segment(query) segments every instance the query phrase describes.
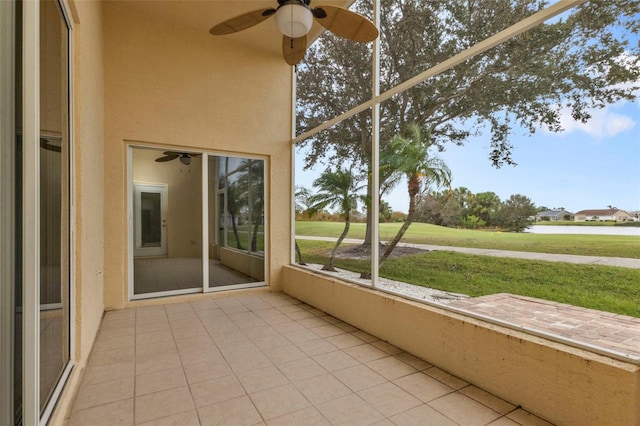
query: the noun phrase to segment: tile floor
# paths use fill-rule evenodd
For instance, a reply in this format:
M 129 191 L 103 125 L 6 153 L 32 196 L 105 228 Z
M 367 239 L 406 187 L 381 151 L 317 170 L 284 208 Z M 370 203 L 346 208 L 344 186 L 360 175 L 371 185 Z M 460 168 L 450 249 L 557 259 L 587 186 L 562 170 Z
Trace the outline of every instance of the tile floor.
M 202 258 L 136 258 L 134 262 L 134 294 L 141 294 L 186 289 L 202 289 Z M 255 282 L 257 280 L 224 265 L 219 260 L 209 259 L 209 286 L 214 287 Z
M 545 421 L 341 321 L 286 295 L 264 292 L 175 304 L 136 308 L 106 313 L 69 420 L 68 425 L 322 425 L 549 425 Z

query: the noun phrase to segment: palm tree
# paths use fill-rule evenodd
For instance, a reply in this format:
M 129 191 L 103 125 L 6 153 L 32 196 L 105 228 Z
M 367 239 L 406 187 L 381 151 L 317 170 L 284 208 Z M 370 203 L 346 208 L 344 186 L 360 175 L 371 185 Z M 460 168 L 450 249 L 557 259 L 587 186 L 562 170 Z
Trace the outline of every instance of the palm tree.
M 261 160 L 246 159 L 241 162 L 237 169 L 237 177 L 233 184 L 229 185 L 229 188 L 234 187 L 234 191 L 235 203 L 243 208 L 248 215 L 248 219 L 247 228 L 249 251 L 256 252 L 264 247 L 258 244 L 258 235 L 263 224 L 264 206 L 264 162 Z
M 237 195 L 238 192 L 236 183 L 227 185 L 226 189 L 227 201 L 227 213 L 229 214 L 230 220 L 232 227 L 233 232 L 236 242 L 236 248 L 240 250 L 244 250 L 242 245 L 238 230 L 237 223 L 237 218 L 242 208 L 242 201 Z
M 328 208 L 333 208 L 337 209 L 339 215 L 345 219 L 345 226 L 332 251 L 329 259 L 329 263 L 323 267 L 323 270 L 331 271 L 335 271 L 333 264 L 336 252 L 339 246 L 348 233 L 350 226 L 350 219 L 351 211 L 356 209 L 358 201 L 361 197 L 358 193 L 365 185 L 358 185 L 358 181 L 350 169 L 337 168 L 335 171 L 328 169 L 323 173 L 313 182 L 313 186 L 318 188 L 319 191 L 308 198 L 309 204 L 308 213 L 311 215 L 321 210 Z
M 398 176 L 403 175 L 407 180 L 407 186 L 409 198 L 409 206 L 408 213 L 403 224 L 394 238 L 386 248 L 379 262 L 379 266 L 388 258 L 411 224 L 414 218 L 417 199 L 420 194 L 433 185 L 439 186 L 444 185 L 449 186 L 451 181 L 451 171 L 441 159 L 429 155 L 429 150 L 432 144 L 431 134 L 423 135 L 420 126 L 413 124 L 408 124 L 403 135 L 397 135 L 390 140 L 388 146 L 381 154 L 380 166 L 381 174 Z
M 251 209 L 253 226 L 253 230 L 251 235 L 250 250 L 253 252 L 257 252 L 259 248 L 264 249 L 263 245 L 258 246 L 258 236 L 260 228 L 263 224 L 264 210 L 264 162 L 261 160 L 254 161 L 250 161 L 249 168 L 249 176 L 251 183 L 250 182 Z
M 309 199 L 312 195 L 310 190 L 308 188 L 301 186 L 295 186 L 295 207 L 296 215 L 304 215 L 307 211 L 309 204 Z
M 304 214 L 307 212 L 309 204 L 309 200 L 311 196 L 311 192 L 307 188 L 300 186 L 296 186 L 295 191 L 295 204 L 296 216 L 299 214 Z M 298 264 L 302 265 L 306 265 L 303 258 L 301 250 L 296 239 L 294 242 L 295 248 L 295 252 L 298 258 Z

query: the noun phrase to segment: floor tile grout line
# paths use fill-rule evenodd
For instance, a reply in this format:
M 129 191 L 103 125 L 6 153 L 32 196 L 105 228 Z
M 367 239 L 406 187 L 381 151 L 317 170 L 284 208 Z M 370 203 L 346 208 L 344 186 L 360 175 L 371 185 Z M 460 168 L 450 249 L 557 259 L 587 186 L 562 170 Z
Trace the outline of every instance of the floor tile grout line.
M 384 384 L 385 383 L 390 383 L 398 387 L 404 391 L 409 393 L 413 397 L 417 399 L 422 404 L 430 406 L 428 402 L 424 402 L 420 400 L 417 396 L 403 389 L 392 381 L 417 373 L 421 373 L 426 375 L 448 387 L 452 390 L 434 399 L 430 401 L 432 401 L 450 394 L 455 393 L 460 393 L 465 396 L 481 404 L 487 408 L 495 412 L 499 415 L 501 414 L 495 410 L 468 396 L 463 394 L 461 390 L 472 385 L 468 384 L 458 389 L 453 388 L 442 381 L 434 377 L 428 375 L 423 372 L 436 366 L 432 366 L 422 370 L 416 368 L 407 363 L 403 360 L 398 358 L 398 354 L 399 355 L 406 352 L 401 350 L 401 352 L 394 354 L 388 352 L 383 350 L 371 344 L 380 341 L 386 343 L 394 347 L 395 346 L 385 341 L 380 339 L 370 342 L 363 342 L 363 344 L 358 346 L 370 345 L 380 350 L 386 354 L 385 358 L 393 358 L 401 362 L 414 369 L 412 372 L 402 376 L 400 376 L 392 380 L 382 376 L 385 380 Z M 349 389 L 351 393 L 356 395 L 361 398 L 362 398 L 359 393 L 370 388 L 381 385 L 379 384 L 370 386 L 362 389 L 358 391 L 355 391 L 346 384 L 333 374 L 351 367 L 347 367 L 342 369 L 331 372 L 332 371 L 328 371 L 329 374 Z M 354 358 L 358 363 L 359 365 L 364 366 L 371 369 L 367 364 L 360 361 Z M 344 349 L 337 348 L 339 350 L 330 352 L 335 352 L 340 351 L 347 354 Z M 326 341 L 326 337 L 320 337 L 320 339 Z M 383 415 L 385 418 L 391 421 L 389 417 Z M 445 371 L 445 373 L 457 378 L 449 373 Z M 351 334 L 353 333 L 346 332 L 342 334 Z M 308 357 L 313 358 L 313 356 L 308 355 Z M 345 323 L 349 325 L 351 324 Z
M 262 412 L 260 411 L 251 395 L 246 388 L 236 373 L 234 372 L 237 380 L 240 385 L 245 393 L 245 394 L 260 417 L 265 424 L 267 423 L 267 420 Z M 260 347 L 256 346 L 261 353 L 267 358 L 274 368 L 278 369 L 279 372 L 286 378 L 290 385 L 295 386 L 278 368 L 269 358 L 262 350 Z M 245 305 L 250 312 L 254 312 L 250 308 Z M 252 339 L 248 337 L 252 342 L 253 343 Z M 313 406 L 313 404 L 310 405 Z
M 452 394 L 459 393 L 463 396 L 475 402 L 496 413 L 498 417 L 490 421 L 487 425 L 492 423 L 505 416 L 505 415 L 475 399 L 461 392 L 461 390 L 473 385 L 469 384 L 461 388 L 440 396 L 426 403 L 427 405 L 449 419 L 454 423 L 459 424 L 455 420 L 445 414 L 445 413 L 433 406 L 431 406 L 431 402 L 438 400 Z
M 392 358 L 412 368 L 413 371 L 391 379 L 383 376 L 384 380 L 383 384 L 391 383 L 405 391 L 425 405 L 428 406 L 447 418 L 452 419 L 443 412 L 430 405 L 432 402 L 444 397 L 453 393 L 457 393 L 466 398 L 479 404 L 492 412 L 496 413 L 498 417 L 491 422 L 507 417 L 521 408 L 525 413 L 529 413 L 519 406 L 512 408 L 504 414 L 486 403 L 482 399 L 477 399 L 463 392 L 467 389 L 470 389 L 473 385 L 468 383 L 458 388 L 454 388 L 446 383 L 443 379 L 449 376 L 461 380 L 456 376 L 440 368 L 425 361 L 427 367 L 416 367 L 411 363 L 400 358 L 403 354 L 412 355 L 381 339 L 368 341 L 363 341 L 355 347 L 368 345 L 384 352 L 384 358 Z M 417 373 L 421 373 L 445 386 L 449 387 L 451 391 L 432 399 L 429 401 L 423 401 L 411 392 L 394 383 L 394 381 L 399 379 Z M 269 364 L 285 377 L 287 384 L 292 385 L 292 388 L 297 390 L 303 396 L 305 401 L 319 413 L 323 419 L 329 421 L 316 407 L 311 401 L 294 382 L 293 378 L 289 378 L 280 367 L 283 363 L 277 364 L 266 355 L 267 349 L 260 346 L 255 343 L 256 336 L 250 336 L 245 333 L 246 327 L 241 327 L 235 322 L 241 319 L 232 319 L 233 309 L 229 308 L 230 314 L 223 311 L 223 315 L 214 317 L 213 321 L 229 322 L 240 329 L 231 333 L 242 333 L 252 345 L 256 348 L 258 352 L 269 360 Z M 237 371 L 230 366 L 227 355 L 225 355 L 210 328 L 205 325 L 204 319 L 199 316 L 197 311 L 191 303 L 187 302 L 190 307 L 183 312 L 191 312 L 195 314 L 199 324 L 204 327 L 206 335 L 209 340 L 221 354 L 223 360 L 230 369 L 230 375 L 233 375 L 254 408 L 264 422 L 266 421 L 263 415 L 257 408 L 255 403 L 244 384 L 240 381 L 239 377 L 240 371 Z M 324 312 L 320 311 L 313 313 L 313 317 L 297 319 L 292 318 L 287 314 L 277 309 L 277 307 L 292 306 L 303 304 L 301 309 L 307 311 L 306 307 L 303 302 L 297 303 L 291 303 L 288 299 L 285 303 L 275 300 L 275 305 L 255 307 L 257 305 L 251 301 L 254 299 L 239 299 L 239 303 L 246 311 L 236 312 L 239 313 L 251 313 L 255 316 L 260 310 L 275 308 L 283 315 L 289 319 L 286 321 L 296 324 L 307 319 L 316 318 L 321 319 L 321 316 L 331 316 Z M 198 408 L 195 405 L 195 399 L 186 375 L 186 367 L 183 363 L 183 359 L 180 354 L 177 336 L 183 328 L 181 327 L 176 328 L 171 320 L 169 320 L 169 309 L 166 304 L 161 306 L 163 313 L 168 322 L 169 330 L 172 334 L 172 339 L 173 343 L 176 348 L 182 370 L 182 373 L 187 385 L 198 421 L 198 422 L 203 423 Z M 138 362 L 138 349 L 137 345 L 138 335 L 138 328 L 142 314 L 139 309 L 134 308 L 133 323 L 133 352 L 134 360 L 133 371 L 134 375 L 133 388 L 133 414 L 132 412 L 133 420 L 137 425 L 137 420 L 135 416 L 135 411 L 137 398 L 136 391 L 140 384 L 137 380 Z M 358 329 L 348 331 L 341 328 L 342 332 L 337 335 L 323 337 L 314 332 L 312 329 L 325 326 L 311 323 L 309 326 L 300 324 L 303 329 L 310 331 L 318 337 L 311 341 L 323 341 L 321 342 L 332 344 L 328 339 L 339 335 L 353 336 L 361 340 L 355 333 L 365 333 Z M 346 350 L 350 348 L 343 348 L 333 345 L 336 348 L 326 352 L 322 352 L 317 354 L 309 353 L 302 351 L 306 359 L 310 359 L 317 363 L 314 357 L 339 352 L 350 356 L 357 362 L 356 366 L 362 366 L 371 369 L 366 363 L 359 360 L 350 355 Z M 354 391 L 344 382 L 336 376 L 337 373 L 351 367 L 345 367 L 331 372 L 319 364 L 323 371 L 334 379 L 346 386 L 349 391 L 349 395 L 354 394 L 368 403 L 368 401 L 359 396 L 359 392 L 361 392 L 372 387 L 372 385 L 358 391 Z M 302 350 L 300 346 L 307 342 L 295 342 L 286 337 L 271 324 L 259 318 L 265 322 L 264 326 L 273 328 L 276 333 L 275 335 L 282 337 L 298 350 Z M 439 375 L 440 378 L 429 375 L 426 371 L 437 369 L 446 374 L 447 376 Z M 385 349 L 380 348 L 384 345 L 375 345 L 376 342 L 381 342 L 390 346 Z M 494 397 L 498 400 L 503 400 L 491 393 L 487 392 L 487 394 Z M 347 326 L 354 327 L 345 322 L 341 322 Z M 177 313 L 182 312 L 182 309 L 174 311 Z M 384 418 L 390 420 L 390 418 L 383 414 Z M 324 402 L 332 401 L 338 398 L 334 398 Z M 328 325 L 335 325 L 335 323 L 328 323 Z M 234 340 L 229 344 L 233 346 Z M 217 304 L 217 309 L 222 309 Z M 477 389 L 485 391 L 481 387 Z M 517 423 L 517 420 L 509 419 Z M 179 317 L 176 321 L 181 321 Z M 175 413 L 167 417 L 180 413 Z M 284 415 L 292 414 L 291 412 Z M 487 402 L 491 400 L 484 400 Z
M 256 345 L 259 351 L 269 360 L 272 365 L 287 381 L 289 385 L 290 385 L 300 393 L 310 405 L 312 407 L 321 415 L 323 419 L 328 420 L 315 406 L 309 399 L 295 384 L 280 368 L 279 366 L 274 363 L 264 352 L 261 348 Z M 251 394 L 249 394 L 240 380 L 238 379 L 245 392 L 258 412 L 265 423 L 267 423 L 267 421 L 262 414 L 255 405 L 255 403 L 251 397 Z M 274 329 L 278 335 L 283 337 L 289 341 L 293 345 L 300 350 L 296 345 L 284 336 L 277 330 Z M 295 411 L 278 417 L 281 417 L 292 414 L 300 410 Z M 311 356 L 305 353 L 306 357 L 311 359 Z M 284 313 L 278 309 L 282 313 L 287 316 L 289 316 L 285 313 Z M 296 320 L 290 319 L 295 322 Z M 286 386 L 285 384 L 280 386 Z M 269 420 L 275 420 L 274 418 Z
M 373 345 L 373 343 L 378 342 L 383 342 L 392 346 L 394 346 L 386 342 L 385 342 L 381 340 L 374 340 L 376 341 L 369 342 L 365 342 L 363 341 L 362 345 L 369 345 L 374 347 L 380 350 L 385 353 L 386 356 L 382 358 L 393 358 L 400 362 L 409 366 L 410 367 L 415 369 L 416 370 L 412 372 L 405 375 L 406 376 L 401 376 L 394 379 L 395 380 L 410 375 L 421 371 L 412 366 L 401 359 L 398 358 L 398 354 L 399 355 L 405 352 L 403 351 L 394 354 L 379 348 L 377 346 Z M 238 373 L 231 369 L 231 372 L 232 370 L 234 376 L 239 383 L 246 395 L 248 396 L 257 412 L 258 412 L 263 419 L 264 421 L 264 418 L 255 405 L 255 404 L 251 396 L 238 377 Z M 297 389 L 298 389 L 299 392 L 300 390 L 291 379 L 285 375 L 283 371 L 279 369 L 277 365 L 273 364 L 274 367 L 278 369 L 278 371 L 286 377 L 287 381 Z M 457 389 L 451 388 L 452 390 L 446 394 L 434 399 L 432 400 L 435 400 L 442 397 L 450 394 L 459 392 L 463 389 L 471 385 L 467 384 L 467 385 L 462 387 L 462 388 Z M 337 380 L 342 383 L 339 378 L 338 378 L 333 374 L 337 372 L 345 369 L 337 370 L 334 372 L 326 370 L 323 366 L 322 368 L 327 372 L 324 374 L 329 374 Z M 341 352 L 350 355 L 343 350 L 344 349 L 336 348 L 336 350 L 333 350 L 326 353 Z M 226 320 L 231 322 L 235 324 L 235 320 L 234 322 L 229 316 L 230 315 L 225 313 Z M 312 340 L 321 340 L 325 342 L 327 342 L 326 337 L 324 337 L 318 336 L 318 338 Z M 304 394 L 302 394 L 310 405 L 315 408 L 315 404 L 313 404 Z M 354 358 L 358 363 L 360 365 L 362 365 L 368 368 L 371 368 L 365 364 L 367 363 L 364 363 Z M 385 380 L 385 383 L 390 383 L 394 384 L 393 381 L 383 376 Z M 347 386 L 351 393 L 357 395 L 361 398 L 358 393 L 359 392 L 354 391 Z M 311 359 L 315 361 L 316 360 L 312 357 L 315 355 L 310 355 L 305 352 L 306 357 Z M 449 387 L 451 387 L 450 386 L 434 377 L 430 376 L 429 376 L 441 383 Z M 248 312 L 254 312 L 249 306 L 243 305 L 244 307 L 248 309 Z M 259 351 L 264 355 L 267 356 L 264 352 L 260 347 L 256 346 Z M 214 344 L 215 344 L 215 342 L 214 337 L 209 334 L 210 337 Z M 297 343 L 291 342 L 294 346 L 300 349 Z M 296 322 L 300 321 L 289 317 L 291 321 Z M 370 388 L 374 386 L 371 386 L 360 390 L 360 392 Z M 351 333 L 343 330 L 343 334 L 351 334 Z M 306 327 L 304 328 L 309 330 L 316 327 Z M 493 411 L 496 411 L 487 406 L 483 404 L 481 404 Z M 414 395 L 409 392 L 414 398 L 421 400 Z M 422 371 L 426 371 L 430 368 L 435 368 L 432 366 Z M 428 402 L 424 402 L 420 401 L 426 405 L 429 405 Z M 282 334 L 276 330 L 275 330 L 278 334 L 282 336 Z M 249 339 L 253 344 L 253 339 L 249 337 Z M 228 365 L 226 358 L 223 353 L 223 357 L 225 358 L 225 363 L 226 361 Z M 474 402 L 476 400 L 472 398 L 467 396 L 469 398 L 474 400 Z M 321 354 L 317 354 L 314 356 L 323 355 Z M 287 314 L 283 312 L 284 315 L 288 316 Z M 451 373 L 449 373 L 445 371 L 445 373 L 449 374 Z M 199 317 L 200 322 L 202 322 L 200 318 Z M 345 323 L 346 324 L 350 325 L 351 324 Z M 343 383 L 343 385 L 345 385 L 346 386 L 347 385 Z M 477 401 L 476 402 L 480 403 L 481 402 Z M 389 418 L 385 416 L 385 418 L 387 418 L 388 419 Z M 332 325 L 334 324 L 330 324 L 328 325 Z M 175 341 L 175 337 L 174 335 L 174 339 Z M 465 396 L 467 395 L 462 394 Z M 206 325 L 205 328 L 206 330 Z M 373 385 L 376 386 L 378 385 Z M 192 397 L 193 399 L 193 394 Z
M 240 380 L 228 360 L 227 357 L 218 344 L 215 339 L 208 327 L 203 323 L 203 325 L 211 341 L 215 346 L 220 353 L 225 363 L 229 368 L 231 374 L 243 389 L 244 393 L 250 401 L 256 411 L 262 420 L 266 423 L 266 421 L 261 413 L 255 405 L 253 400 Z M 200 424 L 202 424 L 202 421 L 199 408 L 205 407 L 197 407 L 193 398 L 193 394 L 191 389 L 191 385 L 192 384 L 188 383 L 189 390 L 193 400 Z M 221 309 L 222 315 L 216 317 L 216 321 L 220 318 L 225 317 L 224 321 L 233 322 L 226 312 Z M 210 405 L 214 405 L 223 401 L 219 401 Z M 201 322 L 202 322 L 202 318 L 198 317 Z M 237 330 L 243 334 L 242 330 Z M 183 369 L 185 367 L 183 364 Z
M 194 397 L 186 375 L 185 367 L 183 363 L 182 358 L 180 354 L 178 342 L 176 341 L 175 330 L 172 326 L 170 318 L 165 304 L 165 312 L 167 315 L 167 319 L 168 319 L 173 341 L 178 355 L 178 359 L 180 360 L 180 365 L 183 376 L 185 380 L 185 383 L 189 393 L 193 407 L 194 412 L 195 411 L 199 424 L 202 424 L 201 418 L 196 406 Z M 189 305 L 193 312 L 193 309 L 189 302 Z M 196 317 L 200 320 L 200 319 L 196 313 Z
M 191 397 L 199 424 L 201 425 L 203 420 L 201 416 L 199 408 L 203 407 L 197 407 L 194 396 L 192 391 L 191 384 L 186 376 L 185 366 L 182 362 L 182 357 L 181 360 L 181 364 L 187 385 Z M 202 316 L 198 315 L 198 311 L 194 311 L 196 316 L 206 331 L 209 338 L 216 348 L 221 354 L 227 365 L 228 364 L 222 352 L 214 340 L 209 330 L 206 326 L 202 320 Z M 215 309 L 221 309 L 217 302 L 214 304 L 218 307 Z M 221 312 L 225 312 L 221 310 Z M 174 338 L 175 341 L 175 335 Z
M 523 408 L 519 405 L 518 405 L 508 412 L 502 415 L 498 420 L 502 418 L 507 418 L 507 419 L 512 421 L 517 424 L 522 425 L 522 423 L 508 417 L 509 415 Z
M 501 416 L 505 416 L 510 413 L 517 410 L 518 408 L 522 408 L 519 405 L 517 406 L 481 388 L 469 383 L 469 384 L 455 391 L 461 393 L 471 399 L 477 402 L 494 411 L 498 412 Z M 474 387 L 485 392 L 499 400 L 503 401 L 508 404 L 513 406 L 516 408 L 511 409 L 508 413 L 504 414 L 501 413 L 494 408 L 475 398 L 461 391 L 470 387 Z

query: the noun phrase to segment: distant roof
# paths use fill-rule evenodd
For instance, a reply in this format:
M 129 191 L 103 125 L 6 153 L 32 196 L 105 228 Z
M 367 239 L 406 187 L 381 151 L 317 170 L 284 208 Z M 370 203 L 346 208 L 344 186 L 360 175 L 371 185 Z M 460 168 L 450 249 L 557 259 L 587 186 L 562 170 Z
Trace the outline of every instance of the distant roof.
M 556 216 L 560 214 L 571 214 L 571 213 L 565 210 L 546 210 L 548 211 L 539 212 L 538 215 L 541 216 Z
M 617 209 L 597 209 L 593 210 L 582 210 L 574 214 L 577 215 L 598 216 L 612 216 L 618 212 L 623 210 Z

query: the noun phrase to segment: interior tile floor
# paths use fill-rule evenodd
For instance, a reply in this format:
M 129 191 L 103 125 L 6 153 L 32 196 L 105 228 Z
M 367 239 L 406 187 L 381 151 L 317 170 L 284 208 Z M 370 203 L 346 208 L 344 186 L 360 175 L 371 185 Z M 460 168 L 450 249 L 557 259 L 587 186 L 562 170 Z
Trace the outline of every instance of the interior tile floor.
M 106 313 L 69 419 L 68 425 L 366 425 L 549 425 L 545 421 L 383 341 L 287 295 L 262 291 L 219 298 L 203 298 L 196 302 L 140 307 Z
M 134 258 L 134 295 L 196 288 L 202 288 L 202 258 Z M 209 259 L 209 287 L 219 287 L 223 286 L 256 282 L 258 281 L 251 277 L 224 265 L 219 260 Z

